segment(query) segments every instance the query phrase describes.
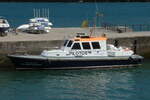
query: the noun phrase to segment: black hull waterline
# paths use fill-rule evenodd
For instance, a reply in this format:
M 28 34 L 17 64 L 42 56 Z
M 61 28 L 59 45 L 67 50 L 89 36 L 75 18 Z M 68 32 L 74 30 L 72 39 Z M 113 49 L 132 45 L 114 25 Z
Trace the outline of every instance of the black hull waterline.
M 143 59 L 142 57 L 137 55 L 137 56 L 125 58 L 123 57 L 116 58 L 118 57 L 110 57 L 100 58 L 96 57 L 90 58 L 84 57 L 64 58 L 50 58 L 39 56 L 18 56 L 10 55 L 8 56 L 15 65 L 16 67 L 16 69 L 75 69 L 92 68 L 106 68 L 121 67 L 136 66 L 141 64 Z

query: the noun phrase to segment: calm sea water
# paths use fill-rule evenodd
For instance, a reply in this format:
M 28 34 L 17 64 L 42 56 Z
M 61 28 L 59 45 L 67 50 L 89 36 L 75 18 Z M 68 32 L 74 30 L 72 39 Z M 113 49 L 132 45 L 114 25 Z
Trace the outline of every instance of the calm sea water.
M 142 66 L 135 68 L 112 69 L 102 70 L 97 70 L 99 69 L 93 70 L 53 70 L 27 71 L 0 71 L 0 96 L 1 100 L 150 100 L 150 76 L 149 78 L 150 72 L 150 64 L 149 62 L 145 62 Z
M 117 24 L 150 24 L 150 12 L 149 14 L 150 8 L 150 3 L 0 3 L 0 16 L 3 16 L 7 18 L 11 24 L 12 27 L 16 27 L 22 24 L 27 23 L 28 23 L 28 19 L 32 18 L 33 16 L 33 9 L 36 8 L 40 9 L 45 8 L 49 8 L 50 10 L 50 20 L 53 22 L 54 26 L 52 27 L 69 27 L 80 26 L 83 20 L 88 19 L 90 23 L 90 25 L 93 25 L 93 20 L 95 16 L 96 11 L 102 12 L 104 15 L 104 17 L 102 18 L 98 18 L 98 23 L 96 24 L 100 24 L 100 22 L 106 23 Z

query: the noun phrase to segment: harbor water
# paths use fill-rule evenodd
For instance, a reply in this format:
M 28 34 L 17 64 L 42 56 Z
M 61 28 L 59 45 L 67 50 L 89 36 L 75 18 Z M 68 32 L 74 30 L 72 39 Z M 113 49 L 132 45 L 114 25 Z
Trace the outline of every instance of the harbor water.
M 149 78 L 150 72 L 150 64 L 149 62 L 145 62 L 142 66 L 134 68 L 107 69 L 103 70 L 96 69 L 90 70 L 86 69 L 84 70 L 41 70 L 35 71 L 37 70 L 23 71 L 0 71 L 0 96 L 1 100 L 149 100 L 150 98 L 150 94 L 149 96 L 150 90 L 150 76 Z
M 97 25 L 99 25 L 102 23 L 121 24 L 150 24 L 150 15 L 149 11 L 150 7 L 150 3 L 103 3 L 47 3 L 49 2 L 43 3 L 17 3 L 13 2 L 7 3 L 8 2 L 4 3 L 0 3 L 0 16 L 3 16 L 7 18 L 10 23 L 12 27 L 16 27 L 23 24 L 28 23 L 28 20 L 34 16 L 33 10 L 34 8 L 41 9 L 41 17 L 43 14 L 42 9 L 45 8 L 49 8 L 49 18 L 52 23 L 53 23 L 53 27 L 80 27 L 83 20 L 88 20 L 91 27 L 92 25 L 93 27 L 94 19 L 96 12 L 100 12 L 103 17 L 101 16 L 97 18 Z

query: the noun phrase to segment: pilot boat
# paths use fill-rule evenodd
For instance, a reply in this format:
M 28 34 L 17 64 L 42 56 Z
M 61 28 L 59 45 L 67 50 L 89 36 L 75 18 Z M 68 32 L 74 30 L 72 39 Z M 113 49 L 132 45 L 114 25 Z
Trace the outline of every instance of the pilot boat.
M 63 46 L 59 49 L 53 50 L 45 50 L 39 55 L 7 55 L 16 66 L 17 69 L 31 69 L 35 68 L 40 69 L 73 69 L 92 68 L 106 68 L 121 67 L 136 66 L 141 64 L 143 59 L 143 57 L 139 55 L 134 54 L 134 53 L 131 49 L 122 47 L 118 47 L 118 48 L 111 44 L 107 44 L 107 38 L 106 36 L 94 37 L 87 35 L 83 33 L 78 33 L 76 37 L 65 41 Z

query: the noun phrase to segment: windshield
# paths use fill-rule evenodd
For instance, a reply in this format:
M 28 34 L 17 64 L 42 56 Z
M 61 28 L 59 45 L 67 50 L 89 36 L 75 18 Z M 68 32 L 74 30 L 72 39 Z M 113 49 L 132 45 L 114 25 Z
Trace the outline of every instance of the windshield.
M 67 46 L 67 47 L 71 47 L 71 46 L 73 42 L 74 41 L 70 40 Z
M 65 40 L 64 45 L 65 46 L 66 46 L 69 40 Z

